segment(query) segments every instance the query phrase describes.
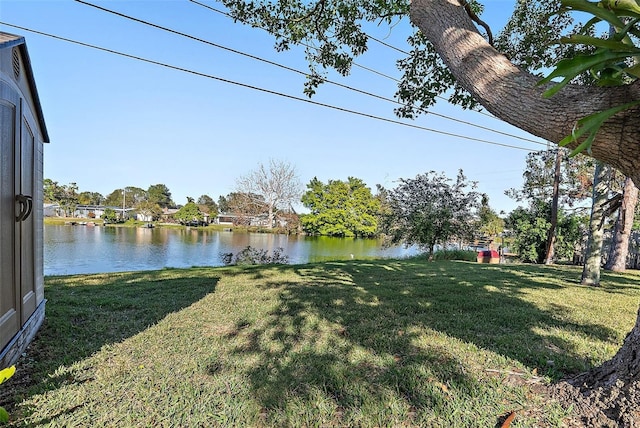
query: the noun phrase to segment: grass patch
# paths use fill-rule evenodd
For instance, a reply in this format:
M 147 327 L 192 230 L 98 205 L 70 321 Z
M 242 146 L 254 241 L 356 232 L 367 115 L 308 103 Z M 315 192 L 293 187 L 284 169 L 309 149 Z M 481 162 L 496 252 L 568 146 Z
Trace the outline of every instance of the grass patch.
M 59 226 L 68 224 L 70 222 L 93 222 L 99 225 L 103 225 L 104 221 L 102 219 L 94 218 L 87 218 L 55 217 L 50 217 L 48 216 L 43 218 L 43 223 L 46 225 L 55 225 Z
M 53 277 L 46 278 L 47 319 L 26 357 L 19 362 L 16 376 L 3 385 L 1 404 L 9 405 L 16 426 L 338 426 L 493 427 L 508 411 L 518 411 L 514 427 L 560 426 L 565 413 L 531 386 L 569 374 L 580 372 L 611 357 L 633 325 L 640 295 L 637 274 L 604 274 L 600 289 L 579 286 L 580 271 L 574 267 L 509 265 L 485 265 L 463 262 L 426 262 L 419 259 L 354 261 L 301 265 L 179 269 L 117 274 Z

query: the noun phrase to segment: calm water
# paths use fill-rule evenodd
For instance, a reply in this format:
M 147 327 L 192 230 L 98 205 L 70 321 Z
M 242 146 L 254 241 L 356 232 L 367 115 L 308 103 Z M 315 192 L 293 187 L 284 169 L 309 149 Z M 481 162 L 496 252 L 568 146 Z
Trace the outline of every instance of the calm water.
M 161 269 L 167 267 L 218 266 L 222 265 L 220 254 L 239 251 L 248 246 L 270 250 L 282 247 L 291 264 L 328 260 L 358 258 L 387 257 L 400 257 L 415 254 L 415 250 L 396 247 L 383 249 L 380 240 L 319 237 L 304 237 L 269 234 L 207 231 L 194 228 L 185 229 L 67 226 L 57 226 L 45 225 L 44 230 L 44 275 L 59 275 Z

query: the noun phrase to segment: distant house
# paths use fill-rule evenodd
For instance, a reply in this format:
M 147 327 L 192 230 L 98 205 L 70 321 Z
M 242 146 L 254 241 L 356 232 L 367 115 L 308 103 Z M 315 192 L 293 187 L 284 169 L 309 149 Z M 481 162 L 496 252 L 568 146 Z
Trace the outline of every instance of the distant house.
M 264 227 L 269 227 L 268 214 L 250 215 L 244 215 L 246 216 L 224 213 L 219 213 L 214 219 L 212 223 L 224 225 L 235 225 L 242 224 L 247 226 Z M 287 219 L 277 219 L 277 225 L 284 228 L 287 224 Z
M 146 214 L 140 213 L 136 213 L 135 218 L 137 219 L 135 220 L 146 222 L 151 222 L 154 220 L 153 215 Z
M 113 209 L 116 213 L 117 216 L 121 219 L 126 220 L 130 218 L 135 217 L 135 209 L 131 208 L 125 208 L 111 207 L 107 207 Z
M 249 219 L 249 226 L 264 227 L 270 227 L 274 226 L 269 224 L 269 219 L 267 214 L 258 214 L 260 215 L 250 216 Z
M 44 217 L 55 217 L 60 215 L 60 205 L 58 204 L 47 203 L 43 204 L 43 213 Z
M 216 217 L 214 221 L 215 224 L 228 225 L 233 225 L 237 220 L 238 216 L 232 214 L 220 213 L 216 216 Z
M 178 209 L 164 208 L 160 217 L 162 222 L 169 223 L 175 223 L 174 215 L 178 212 Z
M 0 266 L 0 369 L 14 363 L 24 351 L 42 323 L 45 313 L 43 257 L 43 143 L 49 143 L 49 138 L 45 124 L 24 37 L 0 32 Z
M 105 208 L 107 207 L 99 205 L 77 205 L 73 214 L 74 217 L 81 218 L 101 218 L 104 213 Z

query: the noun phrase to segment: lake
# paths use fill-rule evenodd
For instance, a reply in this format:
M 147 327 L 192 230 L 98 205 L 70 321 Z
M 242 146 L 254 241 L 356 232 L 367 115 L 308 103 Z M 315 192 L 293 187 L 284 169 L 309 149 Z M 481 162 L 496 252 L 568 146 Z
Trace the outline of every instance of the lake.
M 289 263 L 293 264 L 340 259 L 356 259 L 386 257 L 395 258 L 417 254 L 417 249 L 398 246 L 384 249 L 381 240 L 322 237 L 290 236 L 277 234 L 212 231 L 195 228 L 152 228 L 69 226 L 44 225 L 44 275 L 82 274 L 127 271 L 152 270 L 166 268 L 182 268 L 196 266 L 222 266 L 221 253 L 237 253 L 248 246 L 267 250 L 271 253 L 274 249 L 281 247 L 289 258 Z

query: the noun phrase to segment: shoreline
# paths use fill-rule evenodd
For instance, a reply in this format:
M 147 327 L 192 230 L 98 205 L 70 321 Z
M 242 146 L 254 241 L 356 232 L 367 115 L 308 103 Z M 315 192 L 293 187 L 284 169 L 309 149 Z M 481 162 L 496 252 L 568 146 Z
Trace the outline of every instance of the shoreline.
M 263 227 L 253 226 L 238 226 L 227 224 L 211 224 L 204 226 L 190 226 L 174 223 L 152 222 L 147 222 L 135 220 L 129 220 L 123 223 L 111 223 L 105 224 L 103 219 L 99 219 L 72 217 L 44 217 L 43 225 L 47 225 L 62 226 L 66 225 L 75 226 L 87 226 L 81 223 L 94 223 L 93 226 L 98 227 L 128 227 L 132 228 L 139 227 L 148 227 L 149 223 L 155 227 L 181 229 L 193 228 L 202 230 L 217 231 L 225 231 L 245 233 L 267 233 L 304 236 L 304 232 L 293 232 L 285 229 L 279 228 L 268 229 Z

